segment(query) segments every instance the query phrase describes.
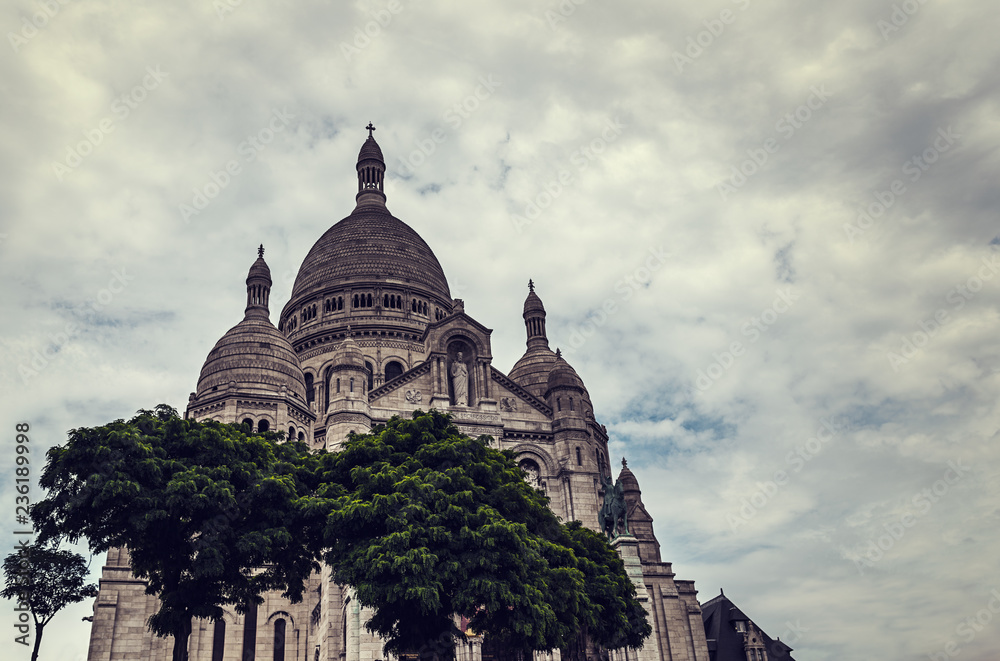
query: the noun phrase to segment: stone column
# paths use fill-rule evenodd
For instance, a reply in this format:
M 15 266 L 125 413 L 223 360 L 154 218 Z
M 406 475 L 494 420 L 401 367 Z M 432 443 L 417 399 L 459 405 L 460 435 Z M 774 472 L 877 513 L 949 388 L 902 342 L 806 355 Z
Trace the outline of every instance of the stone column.
M 660 657 L 659 644 L 655 625 L 656 621 L 650 597 L 645 585 L 639 553 L 639 543 L 637 538 L 631 535 L 622 535 L 612 541 L 611 545 L 618 553 L 622 559 L 628 576 L 636 587 L 636 597 L 646 611 L 649 622 L 654 629 L 653 635 L 647 638 L 643 647 L 634 653 L 636 661 L 659 661 Z M 633 654 L 629 652 L 630 660 Z

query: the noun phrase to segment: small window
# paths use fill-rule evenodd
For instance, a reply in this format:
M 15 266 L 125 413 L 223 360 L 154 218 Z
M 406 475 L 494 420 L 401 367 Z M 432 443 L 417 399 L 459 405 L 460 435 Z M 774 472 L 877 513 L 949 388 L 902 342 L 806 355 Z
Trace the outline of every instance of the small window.
M 274 650 L 273 657 L 274 661 L 285 661 L 285 653 L 286 621 L 283 619 L 277 619 L 274 624 Z
M 269 420 L 263 419 L 258 422 L 258 432 L 261 433 L 269 431 Z
M 576 461 L 578 466 L 582 466 L 582 459 L 581 450 L 578 446 L 576 449 Z
M 354 379 L 352 376 L 349 381 L 350 390 L 353 394 L 354 390 Z

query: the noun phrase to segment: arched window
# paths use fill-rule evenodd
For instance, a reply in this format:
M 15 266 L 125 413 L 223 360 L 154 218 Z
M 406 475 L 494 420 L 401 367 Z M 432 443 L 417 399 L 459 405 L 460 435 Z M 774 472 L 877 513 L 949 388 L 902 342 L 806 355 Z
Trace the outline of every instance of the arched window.
M 404 370 L 402 364 L 397 361 L 390 361 L 385 368 L 385 377 L 386 383 L 392 379 L 397 377 L 402 374 Z
M 341 296 L 342 297 L 338 297 L 337 306 L 338 311 L 343 309 L 343 305 L 344 305 L 343 301 L 343 297 Z
M 561 398 L 557 397 L 557 411 L 561 411 Z
M 389 308 L 390 306 L 390 299 L 388 294 L 383 295 L 383 307 L 385 308 Z
M 290 426 L 288 430 L 287 440 L 291 441 L 295 440 L 296 437 L 295 430 L 294 426 Z
M 336 378 L 336 392 L 340 394 L 341 388 L 341 382 L 340 378 Z
M 582 459 L 581 450 L 578 446 L 576 449 L 576 461 L 578 466 L 582 466 Z
M 215 622 L 214 628 L 212 650 L 212 661 L 223 661 L 225 643 L 226 623 L 224 619 L 220 619 Z
M 285 645 L 286 623 L 286 619 L 277 619 L 274 624 L 274 650 L 273 657 L 274 661 L 284 661 L 285 655 Z
M 359 306 L 359 298 L 357 294 L 356 293 L 353 297 L 353 308 L 358 308 Z
M 574 405 L 574 401 L 572 397 L 569 397 L 569 403 L 570 411 L 574 411 L 575 409 Z
M 244 418 L 246 419 L 242 420 L 242 425 L 247 426 L 252 433 L 253 427 L 253 420 L 249 418 Z
M 314 400 L 314 376 L 310 373 L 306 373 L 305 376 L 306 394 L 307 404 L 311 404 Z
M 417 312 L 417 302 L 414 298 L 411 302 L 411 312 Z
M 367 294 L 367 307 L 369 307 L 369 308 L 373 306 L 373 298 L 371 293 Z
M 269 431 L 269 421 L 265 419 L 261 419 L 258 423 L 258 432 L 261 433 Z
M 368 371 L 367 379 L 368 387 L 369 392 L 373 387 L 374 367 L 371 362 L 365 361 L 365 366 Z
M 324 407 L 323 412 L 325 412 L 329 409 L 329 405 L 331 388 L 331 371 L 329 367 L 328 367 L 325 373 L 325 377 L 324 382 L 325 386 L 323 390 L 324 390 Z M 339 386 L 338 391 L 339 393 Z
M 352 376 L 349 381 L 350 391 L 351 392 L 353 393 L 354 389 L 354 379 Z
M 305 440 L 305 436 L 303 432 L 301 431 L 299 432 L 298 433 L 298 438 L 297 436 L 298 441 L 303 441 Z

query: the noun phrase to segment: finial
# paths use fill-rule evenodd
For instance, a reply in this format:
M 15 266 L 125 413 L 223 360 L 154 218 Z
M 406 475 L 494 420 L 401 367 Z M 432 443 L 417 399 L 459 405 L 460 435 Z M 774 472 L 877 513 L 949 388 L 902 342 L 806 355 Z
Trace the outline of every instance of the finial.
M 557 348 L 556 353 L 556 358 L 559 359 L 561 358 L 561 349 L 559 348 Z
M 623 468 L 627 468 L 627 461 L 625 457 L 623 457 L 622 460 L 622 466 Z
M 262 244 L 260 244 L 258 251 L 258 256 L 262 258 L 264 253 L 264 249 Z
M 347 327 L 347 337 L 350 338 L 352 337 L 352 331 L 350 323 Z
M 369 124 L 365 127 L 369 132 L 369 139 L 373 139 L 372 131 L 376 130 L 376 129 L 370 121 Z
M 534 292 L 534 287 L 533 280 L 531 279 L 529 279 L 529 292 Z

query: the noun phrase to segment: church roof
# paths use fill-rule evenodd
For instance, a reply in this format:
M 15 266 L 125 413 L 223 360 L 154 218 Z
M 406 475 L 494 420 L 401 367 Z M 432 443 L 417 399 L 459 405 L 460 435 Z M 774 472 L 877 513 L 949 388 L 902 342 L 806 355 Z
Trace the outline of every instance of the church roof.
M 746 661 L 747 656 L 744 645 L 744 634 L 738 632 L 734 624 L 738 619 L 748 623 L 747 627 L 750 636 L 755 639 L 754 644 L 762 644 L 769 661 L 794 661 L 790 654 L 792 648 L 779 640 L 774 640 L 749 619 L 728 597 L 722 593 L 701 605 L 704 626 L 710 652 L 710 661 Z
M 451 300 L 448 283 L 443 270 L 433 252 L 417 232 L 379 205 L 358 206 L 352 214 L 335 224 L 314 244 L 301 265 L 293 287 L 289 306 L 302 296 L 352 281 L 377 282 L 393 281 L 404 285 L 408 284 L 421 286 L 445 301 Z

